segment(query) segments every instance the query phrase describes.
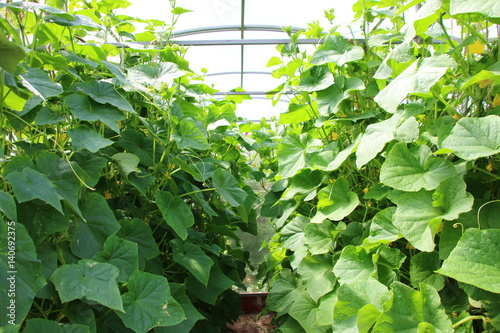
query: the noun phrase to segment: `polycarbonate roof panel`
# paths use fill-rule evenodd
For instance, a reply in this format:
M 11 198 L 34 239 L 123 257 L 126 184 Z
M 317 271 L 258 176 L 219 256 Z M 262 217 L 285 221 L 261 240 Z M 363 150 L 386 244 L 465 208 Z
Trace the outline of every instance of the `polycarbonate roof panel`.
M 309 22 L 318 21 L 325 30 L 332 28 L 324 16 L 324 11 L 335 7 L 336 25 L 352 21 L 352 4 L 357 0 L 344 0 L 340 1 L 322 0 L 177 0 L 175 5 L 193 11 L 182 14 L 174 27 L 173 42 L 182 43 L 188 47 L 186 58 L 190 63 L 190 68 L 199 73 L 203 68 L 207 74 L 206 83 L 221 91 L 230 93 L 230 90 L 240 87 L 249 92 L 256 92 L 252 101 L 246 100 L 238 108 L 237 113 L 245 118 L 257 120 L 263 116 L 269 117 L 285 111 L 287 103 L 281 102 L 274 108 L 270 100 L 266 99 L 264 92 L 276 89 L 284 80 L 271 77 L 271 69 L 266 66 L 271 56 L 279 56 L 276 47 L 278 42 L 287 42 L 290 37 L 280 29 L 286 26 L 306 29 Z M 143 18 L 159 19 L 168 22 L 171 17 L 168 1 L 162 0 L 129 0 L 134 4 L 127 9 L 127 14 Z M 314 45 L 300 45 L 301 50 L 314 49 Z M 268 45 L 239 45 L 237 44 L 262 43 Z M 203 44 L 217 44 L 209 47 Z

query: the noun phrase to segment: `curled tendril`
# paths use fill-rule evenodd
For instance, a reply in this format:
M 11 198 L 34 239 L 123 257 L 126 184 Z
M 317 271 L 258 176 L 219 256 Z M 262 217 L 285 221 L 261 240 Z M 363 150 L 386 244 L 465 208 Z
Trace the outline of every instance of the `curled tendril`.
M 461 223 L 455 223 L 454 225 L 453 223 L 453 228 L 458 228 L 458 226 L 461 226 L 462 228 L 462 235 L 465 231 L 465 228 L 463 224 Z

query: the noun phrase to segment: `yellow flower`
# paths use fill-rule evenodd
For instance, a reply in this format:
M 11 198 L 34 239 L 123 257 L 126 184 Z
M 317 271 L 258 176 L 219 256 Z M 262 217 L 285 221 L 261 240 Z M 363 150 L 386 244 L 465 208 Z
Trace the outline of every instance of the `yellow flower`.
M 476 42 L 468 46 L 468 52 L 472 54 L 480 54 L 484 53 L 485 49 L 485 45 L 483 45 L 478 39 Z
M 495 107 L 499 106 L 500 104 L 500 96 L 497 94 L 494 99 L 492 103 L 492 106 Z
M 492 82 L 492 80 L 490 79 L 484 79 L 486 80 L 482 80 L 478 82 L 480 88 L 484 88 L 491 84 Z

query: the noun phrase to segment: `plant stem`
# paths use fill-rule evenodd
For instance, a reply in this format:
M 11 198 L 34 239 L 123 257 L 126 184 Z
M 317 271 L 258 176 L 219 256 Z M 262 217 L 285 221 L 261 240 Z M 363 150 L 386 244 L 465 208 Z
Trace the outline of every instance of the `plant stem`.
M 178 196 L 181 197 L 182 197 L 202 192 L 213 191 L 216 189 L 214 188 L 209 188 L 207 189 L 203 189 L 195 191 L 185 193 L 181 195 Z
M 452 328 L 455 328 L 469 321 L 473 320 L 477 320 L 482 319 L 484 321 L 486 318 L 484 316 L 480 315 L 475 315 L 477 316 L 470 316 L 463 319 L 452 325 Z

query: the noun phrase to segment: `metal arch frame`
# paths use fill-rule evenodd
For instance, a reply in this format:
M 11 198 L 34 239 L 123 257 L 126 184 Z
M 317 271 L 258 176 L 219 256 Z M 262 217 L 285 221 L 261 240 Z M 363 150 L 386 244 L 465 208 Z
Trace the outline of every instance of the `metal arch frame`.
M 209 33 L 225 32 L 234 31 L 241 31 L 242 29 L 245 31 L 250 31 L 273 32 L 284 32 L 282 26 L 274 25 L 228 25 L 224 26 L 211 26 L 189 29 L 184 30 L 175 32 L 172 33 L 171 38 L 181 38 L 187 36 Z M 304 29 L 303 28 L 293 27 L 290 30 L 294 33 Z

